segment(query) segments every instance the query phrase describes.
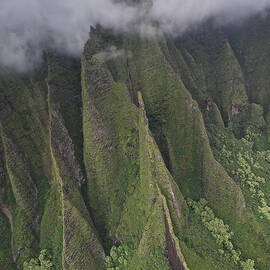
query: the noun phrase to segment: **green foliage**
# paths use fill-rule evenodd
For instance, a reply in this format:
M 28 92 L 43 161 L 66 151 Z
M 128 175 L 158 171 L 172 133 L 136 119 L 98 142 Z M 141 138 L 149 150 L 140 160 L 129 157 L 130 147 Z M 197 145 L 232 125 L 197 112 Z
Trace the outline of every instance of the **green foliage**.
M 266 182 L 268 179 L 268 172 L 269 168 L 270 152 L 269 150 L 263 151 L 254 150 L 254 146 L 257 140 L 259 140 L 262 136 L 253 126 L 246 129 L 246 135 L 240 140 L 224 136 L 226 134 L 217 134 L 223 145 L 221 151 L 215 151 L 218 158 L 227 170 L 235 180 L 239 181 L 240 185 L 248 192 L 254 202 L 255 202 L 257 211 L 261 218 L 265 218 L 270 221 L 270 209 L 264 191 Z
M 254 261 L 249 259 L 245 261 L 241 261 L 241 262 L 240 264 L 243 270 L 254 270 Z
M 94 40 L 90 43 L 86 45 L 82 65 L 82 85 L 83 107 L 84 152 L 84 158 L 86 173 L 88 178 L 87 191 L 88 205 L 95 220 L 95 225 L 105 243 L 105 237 L 114 232 L 118 225 L 124 205 L 129 194 L 134 188 L 139 179 L 138 174 L 139 170 L 138 161 L 138 131 L 136 125 L 138 117 L 138 111 L 136 106 L 132 103 L 127 89 L 124 84 L 113 81 L 111 73 L 106 69 L 103 61 L 96 56 L 92 56 L 91 61 L 86 61 L 93 52 L 91 45 L 94 46 Z M 98 92 L 97 89 L 104 89 Z
M 225 168 L 227 172 L 241 188 L 245 197 L 245 207 L 240 218 L 235 223 L 227 220 L 235 234 L 234 240 L 244 257 L 256 259 L 256 269 L 269 269 L 269 260 L 260 258 L 267 258 L 269 251 L 269 225 L 269 219 L 268 214 L 270 208 L 266 207 L 270 204 L 270 178 L 269 172 L 270 168 L 269 155 L 269 144 L 266 139 L 265 134 L 252 126 L 246 129 L 245 134 L 243 138 L 235 138 L 230 130 L 221 130 L 216 127 L 210 127 L 209 133 L 212 149 L 217 160 Z
M 24 262 L 23 266 L 23 270 L 47 270 L 52 269 L 53 265 L 51 261 L 51 256 L 47 254 L 47 249 L 46 251 L 45 249 L 41 251 L 39 257 L 37 258 L 33 258 L 28 262 Z
M 125 267 L 121 269 L 124 269 L 126 268 L 128 261 L 127 263 L 128 251 L 128 247 L 126 246 L 118 246 L 120 247 L 113 246 L 110 251 L 110 256 L 107 256 L 105 259 L 106 269 L 109 270 L 118 270 L 122 267 Z
M 46 249 L 50 250 L 51 257 L 54 264 L 54 270 L 62 270 L 62 263 L 63 241 L 62 242 L 63 237 L 62 211 L 60 188 L 55 182 L 51 187 L 51 192 L 49 197 L 46 203 L 44 214 L 41 221 L 40 232 L 40 245 L 41 249 Z
M 216 239 L 212 236 L 210 232 L 204 225 L 199 215 L 195 214 L 195 211 L 189 211 L 189 221 L 188 226 L 185 227 L 178 236 L 180 240 L 181 245 L 181 249 L 188 265 L 189 269 L 196 270 L 239 270 L 239 267 L 232 262 L 230 254 L 221 246 L 216 243 Z
M 265 193 L 263 192 L 266 181 L 265 179 L 268 175 L 268 171 L 269 167 L 264 165 L 268 165 L 270 157 L 269 150 L 265 151 L 257 151 L 253 150 L 256 139 L 260 138 L 261 134 L 256 132 L 252 127 L 249 127 L 246 132 L 246 136 L 239 141 L 243 146 L 238 151 L 232 150 L 227 150 L 224 144 L 221 155 L 224 154 L 225 163 L 227 166 L 227 168 L 232 168 L 231 173 L 235 179 L 239 180 L 242 186 L 247 187 L 251 195 L 257 202 L 257 211 L 261 214 L 260 218 L 264 217 L 270 221 L 270 208 L 265 198 Z M 233 144 L 237 144 L 237 141 L 233 143 Z M 264 178 L 261 175 L 265 176 Z
M 91 66 L 89 53 L 97 52 L 100 48 L 91 48 L 85 52 L 83 82 L 84 151 L 80 110 L 80 63 L 62 65 L 48 57 L 49 67 L 48 81 L 42 78 L 42 85 L 29 83 L 4 83 L 0 90 L 0 104 L 6 107 L 1 111 L 0 119 L 8 139 L 14 143 L 14 150 L 10 151 L 10 146 L 5 143 L 9 152 L 6 156 L 6 164 L 16 201 L 11 208 L 14 219 L 14 231 L 12 236 L 6 219 L 1 228 L 0 268 L 7 269 L 5 258 L 12 260 L 10 239 L 13 235 L 15 258 L 18 250 L 24 250 L 18 260 L 18 264 L 34 256 L 39 247 L 50 249 L 54 266 L 44 256 L 25 263 L 30 269 L 63 269 L 102 269 L 91 265 L 90 251 L 97 250 L 92 261 L 103 250 L 95 248 L 96 242 L 89 243 L 96 233 L 88 214 L 89 209 L 103 242 L 108 241 L 108 237 L 116 233 L 121 242 L 132 242 L 132 252 L 123 252 L 126 246 L 112 248 L 111 253 L 106 259 L 107 269 L 166 269 L 170 267 L 165 254 L 164 211 L 155 190 L 156 182 L 166 197 L 173 229 L 177 235 L 182 228 L 188 235 L 183 243 L 189 243 L 186 253 L 192 262 L 190 268 L 195 270 L 230 269 L 240 267 L 244 270 L 254 269 L 254 262 L 249 259 L 243 262 L 241 257 L 256 257 L 258 269 L 269 269 L 266 259 L 269 243 L 268 233 L 260 225 L 269 225 L 265 219 L 270 219 L 269 182 L 270 152 L 257 143 L 262 137 L 246 126 L 250 122 L 260 129 L 264 124 L 264 112 L 262 106 L 254 104 L 246 106 L 247 98 L 245 90 L 252 89 L 250 101 L 268 102 L 269 69 L 262 60 L 262 51 L 253 46 L 236 57 L 234 49 L 226 38 L 216 41 L 216 34 L 204 52 L 199 48 L 208 34 L 202 34 L 197 48 L 184 49 L 177 54 L 177 48 L 171 48 L 179 61 L 178 69 L 185 67 L 184 72 L 178 72 L 174 59 L 168 55 L 167 41 L 160 36 L 157 40 L 134 38 L 135 42 L 126 38 L 124 42 L 134 57 L 122 61 L 114 60 L 106 67 L 94 63 L 96 69 Z M 229 128 L 232 120 L 232 106 L 239 108 L 241 117 L 243 106 L 247 107 L 246 117 L 250 116 L 250 121 L 239 119 L 245 126 L 240 132 L 246 132 L 245 138 L 238 140 L 225 138 L 222 148 L 217 149 L 217 156 L 228 172 L 241 187 L 246 197 L 247 209 L 241 196 L 241 191 L 213 158 L 199 108 L 190 95 L 191 89 L 203 102 L 207 94 L 217 103 L 221 111 L 216 107 L 218 121 L 224 129 L 221 113 Z M 85 184 L 86 210 L 80 193 L 75 186 L 67 181 L 74 163 L 66 168 L 62 163 L 66 162 L 64 155 L 55 153 L 54 165 L 58 168 L 59 176 L 52 177 L 51 152 L 55 151 L 49 142 L 53 134 L 49 126 L 48 100 L 54 102 L 63 119 L 75 150 L 76 157 L 81 164 L 83 150 L 88 178 Z M 143 144 L 138 142 L 137 108 L 130 100 L 130 96 L 136 96 L 137 89 L 141 89 L 146 102 L 146 109 L 152 131 L 159 147 L 146 140 L 147 136 L 140 136 Z M 205 195 L 218 217 L 223 217 L 226 222 L 216 217 L 212 209 L 202 200 L 190 215 L 193 225 L 176 228 L 176 222 L 187 224 L 184 202 L 176 184 L 171 185 L 175 179 L 184 195 L 197 199 Z M 254 208 L 261 219 L 254 223 L 252 218 L 242 219 L 248 210 Z M 48 201 L 47 195 L 51 178 L 58 184 L 64 183 L 58 193 L 54 184 Z M 234 223 L 230 218 L 238 209 L 243 216 Z M 234 266 L 223 265 L 226 256 L 234 261 Z M 166 171 L 161 159 L 165 157 L 172 176 Z M 242 255 L 235 247 L 242 236 Z M 175 211 L 179 202 L 181 219 Z M 244 248 L 254 244 L 254 252 Z M 204 58 L 209 58 L 209 66 L 205 64 Z M 155 153 L 159 148 L 164 156 Z M 246 70 L 238 62 L 245 62 Z M 47 81 L 50 95 L 47 99 Z M 103 76 L 109 68 L 111 74 Z M 63 260 L 68 266 L 62 266 L 62 253 Z M 106 42 L 111 43 L 111 35 Z M 250 76 L 242 76 L 245 71 Z M 249 87 L 245 89 L 245 79 Z M 266 249 L 265 253 L 256 251 Z
M 3 99 L 12 109 L 0 114 L 0 120 L 2 129 L 1 138 L 4 147 L 5 165 L 7 174 L 7 178 L 10 182 L 11 190 L 5 190 L 7 199 L 6 203 L 13 217 L 13 230 L 12 239 L 14 258 L 19 268 L 23 262 L 36 255 L 38 248 L 38 236 L 34 233 L 38 231 L 40 218 L 43 214 L 44 207 L 49 187 L 50 171 L 49 151 L 47 123 L 48 112 L 46 86 L 45 77 L 43 71 L 39 70 L 39 79 L 33 74 L 32 79 L 28 79 L 12 74 L 12 78 L 6 78 L 6 84 L 3 88 L 3 77 L 0 81 L 0 103 L 3 104 Z M 9 199 L 14 196 L 14 200 Z M 18 253 L 19 249 L 22 252 Z
M 225 252 L 230 254 L 232 259 L 233 263 L 237 265 L 240 264 L 243 270 L 251 269 L 253 270 L 254 261 L 249 259 L 245 262 L 241 260 L 241 252 L 236 250 L 235 249 L 232 240 L 233 233 L 230 229 L 228 225 L 224 224 L 223 220 L 215 217 L 214 213 L 211 208 L 207 207 L 208 202 L 204 199 L 200 199 L 200 201 L 196 202 L 190 199 L 189 198 L 188 204 L 194 211 L 196 215 L 200 216 L 201 220 L 205 227 L 209 230 L 211 234 L 215 239 L 220 248 L 218 250 L 221 255 L 224 255 Z

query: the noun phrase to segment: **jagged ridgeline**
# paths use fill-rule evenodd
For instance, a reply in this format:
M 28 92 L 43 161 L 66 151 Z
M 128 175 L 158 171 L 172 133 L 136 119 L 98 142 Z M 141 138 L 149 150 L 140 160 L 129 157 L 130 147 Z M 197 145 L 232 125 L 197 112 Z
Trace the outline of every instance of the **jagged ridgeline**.
M 270 17 L 252 19 L 241 26 L 218 29 L 209 23 L 177 40 L 161 34 L 148 36 L 131 34 L 117 35 L 100 28 L 92 29 L 90 39 L 85 46 L 81 61 L 52 52 L 46 54 L 44 64 L 38 71 L 23 75 L 1 68 L 0 84 L 0 270 L 20 269 L 115 270 L 238 270 L 270 270 L 270 87 Z

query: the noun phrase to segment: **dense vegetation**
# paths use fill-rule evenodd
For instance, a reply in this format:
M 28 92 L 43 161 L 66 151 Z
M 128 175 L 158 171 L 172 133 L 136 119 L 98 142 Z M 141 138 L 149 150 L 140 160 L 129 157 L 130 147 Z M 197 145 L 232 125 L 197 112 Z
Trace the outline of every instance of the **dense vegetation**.
M 45 52 L 43 66 L 29 74 L 15 74 L 12 70 L 0 69 L 0 269 L 109 270 L 183 270 L 270 270 L 270 107 L 269 32 L 270 16 L 254 18 L 237 28 L 215 28 L 210 22 L 176 40 L 164 34 L 148 37 L 130 34 L 114 34 L 99 27 L 91 30 L 91 38 L 85 46 L 81 61 L 62 55 L 58 52 Z M 115 57 L 105 57 L 103 53 L 113 46 L 123 52 Z
M 23 270 L 46 270 L 53 269 L 53 264 L 52 264 L 50 256 L 49 257 L 46 250 L 42 250 L 40 253 L 39 257 L 37 259 L 33 259 L 33 258 L 28 262 L 24 262 L 23 266 Z

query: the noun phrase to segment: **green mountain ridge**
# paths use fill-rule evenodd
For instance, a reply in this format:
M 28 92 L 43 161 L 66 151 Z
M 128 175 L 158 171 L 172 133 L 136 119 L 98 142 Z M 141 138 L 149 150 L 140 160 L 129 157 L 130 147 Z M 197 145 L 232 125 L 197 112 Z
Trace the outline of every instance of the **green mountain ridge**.
M 130 270 L 182 270 L 270 269 L 270 149 L 269 132 L 270 128 L 269 53 L 269 17 L 254 17 L 241 26 L 213 27 L 210 22 L 176 39 L 164 34 L 148 37 L 135 34 L 115 34 L 100 27 L 91 29 L 91 37 L 85 46 L 81 61 L 53 52 L 46 52 L 44 65 L 37 71 L 25 75 L 1 67 L 0 77 L 0 270 L 28 269 L 25 262 L 38 257 L 41 250 L 46 250 L 52 267 L 38 269 L 103 270 L 107 269 Z

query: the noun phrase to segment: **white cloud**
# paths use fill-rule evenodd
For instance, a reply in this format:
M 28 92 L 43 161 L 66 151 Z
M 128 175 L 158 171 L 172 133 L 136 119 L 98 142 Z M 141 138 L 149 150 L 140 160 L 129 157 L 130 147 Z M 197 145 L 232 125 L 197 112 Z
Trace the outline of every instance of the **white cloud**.
M 84 44 L 88 38 L 90 25 L 100 24 L 105 27 L 109 27 L 117 31 L 137 31 L 141 33 L 142 29 L 146 29 L 152 33 L 154 32 L 152 27 L 145 26 L 146 21 L 158 21 L 162 30 L 168 31 L 174 34 L 180 34 L 194 24 L 198 24 L 211 17 L 216 17 L 219 23 L 224 23 L 236 20 L 264 10 L 270 5 L 270 0 L 153 0 L 147 4 L 141 5 L 128 5 L 126 1 L 102 0 L 0 0 L 0 63 L 6 65 L 14 67 L 20 70 L 25 70 L 38 63 L 41 58 L 44 47 L 50 46 L 68 54 L 76 55 L 80 55 Z

